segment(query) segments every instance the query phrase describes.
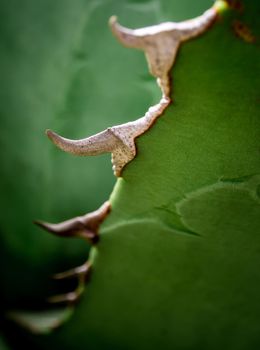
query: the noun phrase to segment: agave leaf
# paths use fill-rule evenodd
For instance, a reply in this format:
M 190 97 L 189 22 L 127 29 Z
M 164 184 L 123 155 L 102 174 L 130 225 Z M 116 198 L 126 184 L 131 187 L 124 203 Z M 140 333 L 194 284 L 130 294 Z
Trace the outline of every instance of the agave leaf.
M 173 91 L 175 102 L 150 131 L 137 141 L 138 157 L 125 169 L 123 178 L 118 180 L 111 197 L 112 213 L 102 226 L 101 239 L 93 259 L 93 275 L 83 298 L 71 319 L 56 333 L 42 337 L 30 337 L 30 344 L 40 348 L 84 349 L 88 347 L 92 349 L 157 349 L 161 347 L 167 349 L 252 349 L 260 347 L 259 322 L 260 312 L 258 299 L 260 291 L 259 270 L 259 165 L 260 128 L 258 115 L 259 107 L 259 48 L 237 37 L 233 31 L 232 24 L 237 17 L 249 25 L 253 33 L 260 33 L 256 15 L 260 9 L 257 1 L 246 2 L 244 15 L 233 11 L 202 37 L 186 44 L 181 50 L 174 71 Z M 188 17 L 191 10 L 191 16 L 197 15 L 194 4 L 186 10 L 184 2 L 166 1 L 155 12 L 159 19 L 170 20 L 169 13 L 177 13 L 176 20 Z M 151 8 L 151 3 L 130 1 L 128 8 L 141 11 Z M 121 49 L 127 57 L 134 57 L 130 52 Z
M 259 50 L 257 45 L 250 44 L 235 36 L 231 28 L 233 19 L 238 15 L 234 12 L 227 16 L 202 38 L 186 44 L 181 50 L 174 72 L 174 92 L 175 102 L 151 131 L 138 140 L 138 157 L 126 168 L 123 178 L 118 180 L 111 198 L 113 211 L 103 225 L 103 234 L 94 263 L 94 273 L 86 294 L 72 319 L 65 325 L 61 332 L 42 339 L 43 344 L 62 344 L 63 349 L 71 349 L 72 341 L 77 340 L 73 347 L 81 349 L 84 343 L 95 349 L 107 348 L 155 349 L 159 347 L 193 349 L 240 349 L 257 348 L 260 343 L 259 317 L 260 313 L 258 298 L 260 291 L 259 268 L 259 174 L 259 133 L 258 102 L 259 80 L 256 73 L 259 69 Z M 254 33 L 258 28 L 253 17 L 260 5 L 251 1 L 244 15 L 239 16 L 250 25 Z

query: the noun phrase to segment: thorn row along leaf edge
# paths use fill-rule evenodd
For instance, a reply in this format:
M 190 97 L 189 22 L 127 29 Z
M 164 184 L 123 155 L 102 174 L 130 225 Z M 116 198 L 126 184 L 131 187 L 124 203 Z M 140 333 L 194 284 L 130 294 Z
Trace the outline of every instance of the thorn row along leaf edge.
M 218 14 L 225 6 L 225 1 L 219 0 L 212 7 L 200 16 L 193 19 L 177 23 L 173 22 L 168 22 L 140 29 L 129 29 L 119 24 L 116 17 L 112 16 L 109 21 L 112 32 L 121 43 L 127 47 L 143 50 L 147 60 L 150 73 L 155 77 L 162 92 L 162 98 L 158 104 L 149 108 L 144 116 L 134 121 L 111 127 L 97 134 L 81 140 L 71 140 L 63 137 L 50 130 L 46 131 L 47 136 L 57 147 L 66 152 L 82 156 L 93 156 L 105 153 L 111 153 L 114 173 L 117 177 L 121 176 L 122 170 L 136 155 L 135 139 L 147 131 L 162 114 L 171 102 L 170 71 L 175 61 L 178 50 L 182 43 L 199 35 L 206 31 L 215 20 Z M 34 222 L 40 227 L 56 235 L 64 237 L 78 237 L 86 239 L 92 244 L 96 244 L 99 237 L 97 230 L 112 208 L 108 200 L 97 211 L 56 224 L 39 221 Z M 78 278 L 78 286 L 75 291 L 62 295 L 51 297 L 49 301 L 57 303 L 63 302 L 74 303 L 79 299 L 84 289 L 84 284 L 91 271 L 91 262 L 89 258 L 86 263 L 79 267 L 55 275 L 54 278 L 59 279 L 74 277 Z
M 145 116 L 132 122 L 112 127 L 93 136 L 79 140 L 72 140 L 62 137 L 50 130 L 46 131 L 48 137 L 55 145 L 64 151 L 77 155 L 86 156 L 90 156 L 102 154 L 107 152 L 112 153 L 112 163 L 115 176 L 121 176 L 122 169 L 134 158 L 136 154 L 135 139 L 149 129 L 157 118 L 161 115 L 170 102 L 171 95 L 170 80 L 170 72 L 173 65 L 179 48 L 182 43 L 203 33 L 215 20 L 218 13 L 219 1 L 217 1 L 212 8 L 206 11 L 200 16 L 193 19 L 177 23 L 173 22 L 167 22 L 152 26 L 138 29 L 131 29 L 124 27 L 118 23 L 116 17 L 112 16 L 109 21 L 110 26 L 113 33 L 120 42 L 127 47 L 140 49 L 144 51 L 148 64 L 150 72 L 157 80 L 158 84 L 162 91 L 162 98 L 159 104 L 149 109 Z

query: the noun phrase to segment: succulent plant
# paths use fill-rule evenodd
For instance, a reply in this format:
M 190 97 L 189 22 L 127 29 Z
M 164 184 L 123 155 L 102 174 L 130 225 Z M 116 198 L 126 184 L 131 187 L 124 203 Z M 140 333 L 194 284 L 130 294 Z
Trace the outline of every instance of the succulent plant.
M 167 349 L 258 349 L 260 344 L 258 295 L 260 291 L 259 268 L 259 185 L 260 181 L 259 160 L 260 127 L 259 114 L 259 25 L 257 21 L 258 1 L 196 1 L 110 1 L 38 1 L 26 0 L 22 5 L 17 1 L 3 3 L 1 35 L 3 39 L 2 72 L 6 87 L 2 94 L 1 106 L 3 130 L 2 143 L 9 154 L 1 156 L 3 165 L 1 230 L 2 234 L 3 334 L 10 348 L 15 349 L 22 345 L 36 349 L 58 348 L 67 349 L 156 349 L 161 346 Z M 42 132 L 47 126 L 74 139 L 96 134 L 78 141 L 66 139 L 51 131 L 46 134 L 59 147 L 74 154 L 91 155 L 111 152 L 114 172 L 118 179 L 109 198 L 113 180 L 107 156 L 78 158 L 64 154 L 49 144 Z M 142 52 L 121 47 L 106 27 L 107 18 L 115 14 L 126 25 L 134 29 L 119 25 L 115 16 L 110 21 L 112 32 L 126 46 L 144 50 L 149 66 L 148 70 Z M 31 221 L 36 218 L 49 221 L 37 221 L 38 225 L 59 236 L 84 238 L 86 243 L 43 234 Z M 58 272 L 55 281 L 51 282 L 50 275 Z M 44 299 L 48 297 L 54 304 L 53 308 Z

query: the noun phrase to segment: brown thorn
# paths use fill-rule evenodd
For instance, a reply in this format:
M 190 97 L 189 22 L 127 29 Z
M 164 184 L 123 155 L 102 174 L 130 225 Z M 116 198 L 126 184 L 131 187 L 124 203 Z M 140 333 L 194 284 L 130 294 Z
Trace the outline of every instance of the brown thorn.
M 48 298 L 47 300 L 48 302 L 56 304 L 57 303 L 75 303 L 79 298 L 82 293 L 78 293 L 77 289 L 76 291 L 64 294 L 56 295 Z
M 34 223 L 44 229 L 58 236 L 67 237 L 78 237 L 86 239 L 94 245 L 98 240 L 98 230 L 99 226 L 108 214 L 110 211 L 110 204 L 107 200 L 99 209 L 90 213 L 68 220 L 62 222 L 57 224 L 54 224 L 41 221 L 35 221 Z
M 91 263 L 87 261 L 86 263 L 80 266 L 73 269 L 68 270 L 60 273 L 55 274 L 53 277 L 54 279 L 59 280 L 63 279 L 72 278 L 83 276 L 86 278 L 89 273 L 90 273 L 91 269 Z
M 77 277 L 78 279 L 78 286 L 74 291 L 63 294 L 53 296 L 47 299 L 50 303 L 69 303 L 73 304 L 77 302 L 82 294 L 84 290 L 85 283 L 90 274 L 91 270 L 91 263 L 92 262 L 88 261 L 86 263 L 76 268 L 57 274 L 53 276 L 56 279 L 62 280 L 61 279 Z

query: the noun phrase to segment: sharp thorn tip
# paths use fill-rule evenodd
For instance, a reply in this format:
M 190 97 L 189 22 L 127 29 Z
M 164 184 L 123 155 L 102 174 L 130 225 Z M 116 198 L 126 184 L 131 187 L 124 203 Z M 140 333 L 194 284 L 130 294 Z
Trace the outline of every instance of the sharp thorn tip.
M 114 15 L 110 17 L 109 20 L 109 25 L 111 26 L 117 23 L 117 16 Z

